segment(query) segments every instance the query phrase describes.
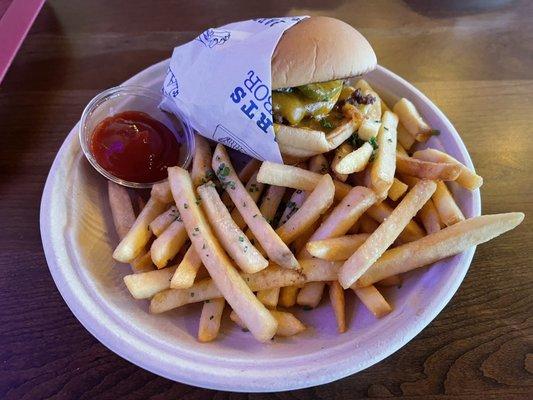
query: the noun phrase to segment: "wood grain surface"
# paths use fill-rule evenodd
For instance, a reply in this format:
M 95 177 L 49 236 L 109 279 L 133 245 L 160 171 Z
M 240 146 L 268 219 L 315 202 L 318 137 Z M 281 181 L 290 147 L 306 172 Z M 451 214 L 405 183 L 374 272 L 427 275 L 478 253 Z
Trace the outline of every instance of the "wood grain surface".
M 533 2 L 496 0 L 412 1 L 216 1 L 95 1 L 50 0 L 44 7 L 0 88 L 0 392 L 0 399 L 330 399 L 383 398 L 424 399 L 533 399 L 533 222 L 533 122 Z M 191 39 L 205 28 L 248 17 L 288 15 L 328 15 L 338 17 L 358 28 L 372 42 L 380 63 L 420 87 L 445 113 L 460 132 L 485 183 L 482 189 L 483 212 L 525 211 L 527 220 L 517 229 L 479 248 L 467 277 L 446 309 L 408 345 L 378 364 L 355 375 L 327 385 L 292 392 L 249 395 L 211 391 L 175 383 L 152 374 L 118 357 L 93 338 L 72 315 L 55 287 L 45 261 L 39 233 L 39 205 L 44 183 L 55 154 L 87 103 L 96 93 L 169 56 L 173 46 Z

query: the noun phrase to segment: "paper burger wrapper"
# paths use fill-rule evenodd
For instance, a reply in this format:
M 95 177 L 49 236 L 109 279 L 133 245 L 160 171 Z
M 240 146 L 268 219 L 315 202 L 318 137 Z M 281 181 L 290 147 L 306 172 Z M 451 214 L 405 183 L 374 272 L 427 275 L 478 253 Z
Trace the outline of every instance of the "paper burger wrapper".
M 174 49 L 163 87 L 164 98 L 161 104 L 161 108 L 185 118 L 198 133 L 257 159 L 283 163 L 275 136 L 272 117 L 271 58 L 275 48 L 284 31 L 306 17 L 262 18 L 233 23 L 217 28 L 209 28 L 192 41 Z

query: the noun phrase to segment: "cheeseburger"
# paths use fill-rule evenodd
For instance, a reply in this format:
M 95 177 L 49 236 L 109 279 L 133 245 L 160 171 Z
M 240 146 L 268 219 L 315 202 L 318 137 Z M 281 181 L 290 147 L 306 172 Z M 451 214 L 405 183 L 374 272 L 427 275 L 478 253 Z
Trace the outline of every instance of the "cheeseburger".
M 379 119 L 381 115 L 381 108 L 378 96 L 370 88 L 351 86 L 346 79 L 361 75 L 375 68 L 377 63 L 376 56 L 368 41 L 353 27 L 337 19 L 325 17 L 310 17 L 293 26 L 284 33 L 275 50 L 272 59 L 272 99 L 274 126 L 280 149 L 285 159 L 301 159 L 332 150 L 350 137 L 365 118 Z

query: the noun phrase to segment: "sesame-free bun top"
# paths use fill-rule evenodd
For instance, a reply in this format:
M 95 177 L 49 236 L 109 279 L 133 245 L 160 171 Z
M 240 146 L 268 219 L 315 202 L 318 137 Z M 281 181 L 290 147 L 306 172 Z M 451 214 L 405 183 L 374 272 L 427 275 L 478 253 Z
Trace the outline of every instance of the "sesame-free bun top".
M 311 17 L 305 19 L 286 30 L 275 48 L 272 60 L 272 89 L 293 87 L 310 83 L 322 82 L 355 76 L 363 74 L 375 68 L 377 63 L 376 55 L 367 40 L 353 27 L 338 19 L 326 17 Z

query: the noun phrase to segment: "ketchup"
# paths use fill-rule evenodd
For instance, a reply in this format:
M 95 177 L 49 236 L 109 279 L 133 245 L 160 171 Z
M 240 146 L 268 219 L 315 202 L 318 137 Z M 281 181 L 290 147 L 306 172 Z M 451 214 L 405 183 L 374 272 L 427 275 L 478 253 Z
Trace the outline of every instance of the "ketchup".
M 104 119 L 95 128 L 92 135 L 90 144 L 93 155 L 100 166 L 118 178 L 132 182 L 143 183 L 155 182 L 167 178 L 167 167 L 178 165 L 179 153 L 179 144 L 174 135 L 164 124 L 154 119 L 144 112 L 134 111 L 125 111 Z

